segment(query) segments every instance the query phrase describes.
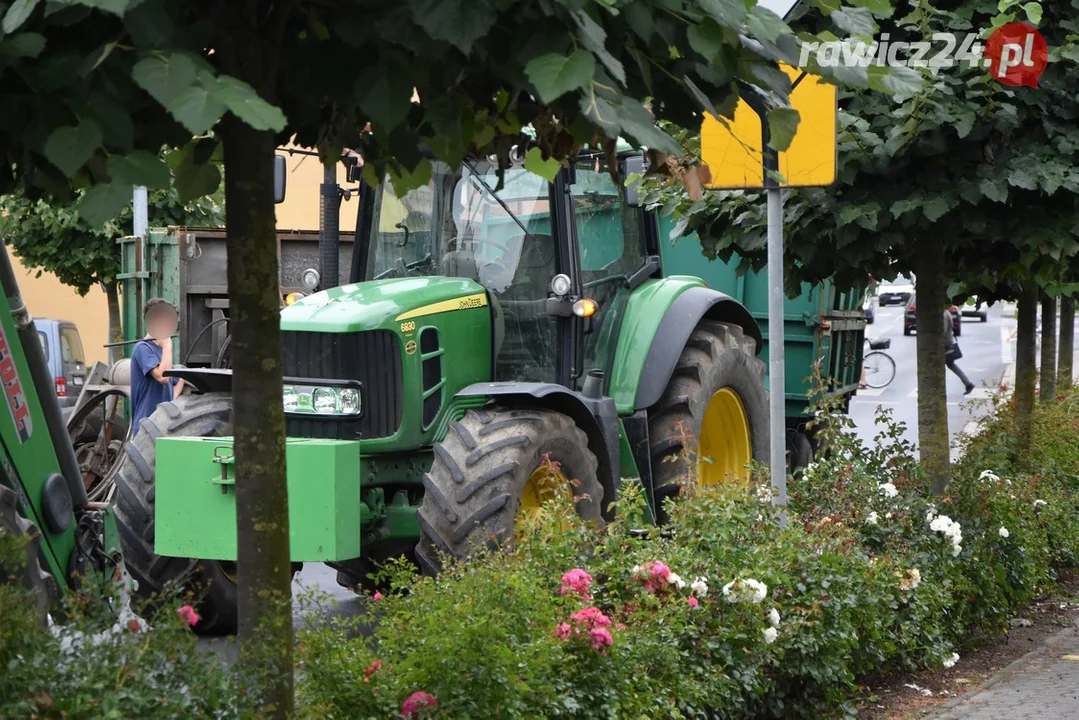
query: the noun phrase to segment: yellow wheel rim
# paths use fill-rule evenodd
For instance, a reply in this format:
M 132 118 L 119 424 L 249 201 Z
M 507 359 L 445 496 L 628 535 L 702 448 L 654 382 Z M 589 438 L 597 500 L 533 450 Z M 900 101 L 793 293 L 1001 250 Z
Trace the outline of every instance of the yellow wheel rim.
M 739 397 L 731 388 L 725 387 L 716 392 L 711 398 L 705 411 L 698 440 L 697 456 L 699 485 L 710 486 L 732 479 L 748 480 L 749 471 L 747 466 L 752 460 L 751 436 L 747 414 Z
M 570 482 L 558 467 L 544 462 L 532 472 L 522 491 L 518 513 L 527 516 L 536 516 L 543 504 L 561 495 L 567 498 L 572 498 Z

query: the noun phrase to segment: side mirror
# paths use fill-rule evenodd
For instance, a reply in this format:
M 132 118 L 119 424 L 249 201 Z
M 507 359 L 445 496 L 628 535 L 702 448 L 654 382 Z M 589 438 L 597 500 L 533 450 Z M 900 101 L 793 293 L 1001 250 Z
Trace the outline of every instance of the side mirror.
M 275 204 L 280 204 L 285 200 L 286 192 L 287 161 L 285 156 L 275 154 L 274 161 L 274 200 Z
M 343 158 L 346 169 L 346 180 L 350 183 L 357 183 L 361 181 L 362 177 L 362 168 L 358 163 L 356 157 L 350 155 Z
M 646 170 L 646 165 L 644 155 L 637 155 L 626 158 L 624 162 L 624 176 L 628 178 L 629 176 L 634 175 L 643 176 Z M 629 207 L 640 207 L 640 200 L 638 194 L 638 186 L 640 181 L 639 177 L 626 185 L 626 202 Z

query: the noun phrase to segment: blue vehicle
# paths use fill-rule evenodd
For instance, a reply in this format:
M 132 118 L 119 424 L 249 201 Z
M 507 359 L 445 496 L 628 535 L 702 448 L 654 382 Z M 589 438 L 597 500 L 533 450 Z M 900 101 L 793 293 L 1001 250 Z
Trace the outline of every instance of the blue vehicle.
M 35 323 L 43 352 L 45 356 L 57 398 L 62 410 L 70 409 L 75 405 L 86 378 L 86 362 L 80 335 L 75 324 L 65 320 L 35 318 Z

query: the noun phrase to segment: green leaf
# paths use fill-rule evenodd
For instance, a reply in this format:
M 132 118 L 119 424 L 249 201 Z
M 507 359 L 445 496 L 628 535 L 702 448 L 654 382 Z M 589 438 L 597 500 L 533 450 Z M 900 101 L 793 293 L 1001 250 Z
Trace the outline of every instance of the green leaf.
M 979 185 L 981 191 L 984 196 L 993 201 L 1001 203 L 1006 202 L 1008 193 L 1006 183 L 998 182 L 987 178 L 982 180 Z
M 549 182 L 553 182 L 558 173 L 561 166 L 559 162 L 553 158 L 543 159 L 541 148 L 536 147 L 532 147 L 526 154 L 524 162 L 524 169 L 545 179 Z
M 1031 168 L 1019 166 L 1011 169 L 1007 177 L 1008 184 L 1012 186 L 1024 189 L 1031 190 L 1037 189 L 1038 183 L 1037 177 Z
M 553 52 L 535 58 L 527 64 L 525 71 L 529 79 L 535 87 L 542 102 L 549 103 L 570 92 L 586 86 L 593 79 L 595 71 L 595 58 L 590 52 L 583 50 L 576 50 L 566 58 Z
M 687 35 L 690 46 L 701 55 L 710 60 L 720 53 L 726 45 L 722 27 L 714 20 L 706 17 L 701 23 L 692 26 L 687 30 Z
M 46 158 L 66 175 L 70 177 L 86 163 L 102 143 L 102 133 L 97 123 L 88 118 L 83 118 L 76 127 L 61 127 L 54 130 L 47 140 L 43 149 Z
M 829 17 L 836 26 L 853 36 L 872 36 L 877 28 L 876 24 L 870 12 L 863 8 L 844 8 L 832 13 Z
M 488 0 L 413 0 L 409 3 L 414 21 L 434 39 L 449 42 L 466 55 L 470 53 L 475 42 L 482 37 L 493 27 L 496 20 L 496 14 Z
M 8 7 L 1 25 L 4 34 L 13 34 L 17 29 L 23 25 L 33 12 L 41 0 L 17 0 Z
M 882 17 L 889 17 L 893 15 L 894 9 L 889 0 L 849 0 L 849 4 L 859 8 L 864 8 L 874 15 Z
M 136 150 L 127 155 L 113 155 L 108 159 L 107 168 L 111 180 L 133 185 L 140 185 L 163 189 L 168 188 L 171 182 L 171 174 L 167 165 L 150 152 L 143 150 Z
M 951 208 L 949 202 L 943 197 L 937 195 L 932 198 L 922 206 L 923 215 L 931 222 L 935 222 L 948 212 Z
M 130 6 L 143 0 L 66 0 L 66 4 L 75 4 L 104 11 L 122 17 Z
M 24 32 L 0 40 L 0 54 L 12 57 L 32 58 L 39 56 L 46 46 L 46 37 L 40 34 L 29 32 Z
M 285 127 L 287 120 L 283 112 L 277 107 L 262 99 L 250 85 L 238 79 L 228 76 L 218 76 L 215 85 L 215 93 L 218 100 L 224 103 L 228 110 L 249 126 L 257 130 L 267 130 L 280 131 Z
M 198 198 L 215 193 L 220 185 L 221 179 L 220 171 L 216 164 L 212 162 L 196 163 L 194 159 L 195 151 L 190 144 L 185 150 L 181 160 L 174 170 L 175 185 L 180 201 L 186 203 Z
M 173 116 L 192 134 L 199 135 L 209 130 L 226 111 L 226 105 L 218 95 L 216 80 L 210 73 L 200 72 L 198 82 L 185 90 L 166 107 Z
M 411 106 L 412 86 L 407 73 L 401 72 L 395 64 L 386 63 L 381 65 L 372 65 L 366 68 L 357 81 L 358 94 L 363 112 L 379 127 L 387 133 L 392 132 L 406 117 Z
M 397 197 L 402 197 L 409 191 L 423 186 L 430 182 L 433 172 L 433 167 L 429 159 L 423 158 L 413 170 L 400 166 L 389 168 L 390 179 Z
M 741 30 L 743 24 L 746 20 L 748 13 L 745 3 L 741 0 L 700 0 L 699 4 L 701 9 L 709 16 L 724 27 L 735 30 Z
M 769 138 L 769 146 L 780 152 L 787 150 L 792 142 L 800 120 L 800 115 L 797 110 L 790 108 L 774 108 L 767 112 L 767 118 Z
M 772 11 L 757 4 L 752 10 L 747 21 L 747 26 L 754 37 L 771 43 L 775 42 L 780 35 L 790 33 L 790 29 L 782 19 Z
M 197 68 L 195 62 L 184 53 L 173 53 L 166 55 L 154 55 L 138 61 L 132 69 L 132 77 L 137 84 L 145 90 L 165 108 L 169 110 L 179 96 L 194 84 L 197 78 Z
M 1033 25 L 1038 26 L 1041 22 L 1043 14 L 1043 10 L 1041 4 L 1037 2 L 1027 2 L 1022 6 L 1028 20 Z
M 654 26 L 653 11 L 651 6 L 647 3 L 631 2 L 624 6 L 623 11 L 626 21 L 637 36 L 646 41 L 650 40 L 652 35 Z
M 607 50 L 605 43 L 606 39 L 606 33 L 603 28 L 584 11 L 576 11 L 573 16 L 580 31 L 579 36 L 583 45 L 594 54 L 615 79 L 624 85 L 626 81 L 624 66 Z
M 656 126 L 655 122 L 650 112 L 636 100 L 629 98 L 622 98 L 620 105 L 616 107 L 618 121 L 624 133 L 637 141 L 638 145 L 649 148 L 653 148 L 671 154 L 679 154 L 681 150 L 680 146 L 666 133 Z
M 95 185 L 86 190 L 79 204 L 79 216 L 92 226 L 98 227 L 115 218 L 132 200 L 133 186 L 117 182 L 112 182 Z

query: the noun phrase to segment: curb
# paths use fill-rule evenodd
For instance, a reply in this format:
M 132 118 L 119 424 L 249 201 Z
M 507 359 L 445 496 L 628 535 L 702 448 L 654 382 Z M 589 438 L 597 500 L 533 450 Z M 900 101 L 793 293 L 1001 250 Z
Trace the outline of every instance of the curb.
M 1075 635 L 1079 629 L 1079 618 L 1073 618 L 1072 625 L 1045 640 L 1041 646 L 1025 654 L 1007 665 L 978 686 L 948 701 L 935 706 L 932 710 L 922 715 L 923 719 L 936 717 L 965 704 L 981 693 L 1012 677 L 1033 660 L 1042 655 L 1048 655 L 1050 650 L 1055 646 Z

